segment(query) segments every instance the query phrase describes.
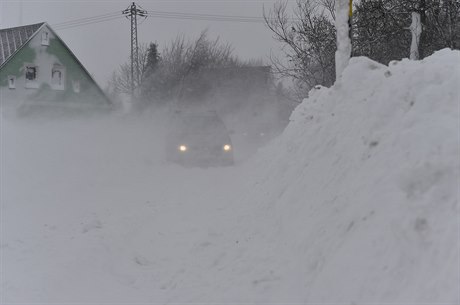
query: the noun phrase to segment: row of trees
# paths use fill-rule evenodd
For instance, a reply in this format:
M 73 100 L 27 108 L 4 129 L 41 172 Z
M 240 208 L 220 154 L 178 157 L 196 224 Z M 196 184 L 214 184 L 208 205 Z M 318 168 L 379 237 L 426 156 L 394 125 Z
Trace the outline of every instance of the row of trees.
M 378 1 L 364 0 L 356 7 L 355 20 L 353 25 L 355 46 L 354 51 L 356 55 L 364 55 L 383 63 L 387 64 L 392 60 L 408 57 L 409 48 L 411 37 L 409 28 L 412 12 L 417 12 L 421 15 L 422 31 L 419 44 L 419 53 L 421 58 L 428 56 L 437 50 L 444 48 L 460 49 L 460 0 L 392 0 Z
M 184 36 L 179 36 L 162 49 L 161 56 L 158 50 L 158 45 L 154 43 L 139 46 L 139 78 L 134 81 L 137 104 L 142 105 L 152 104 L 161 105 L 175 101 L 187 94 L 188 100 L 202 98 L 210 89 L 206 78 L 208 73 L 213 69 L 220 68 L 240 67 L 246 65 L 237 59 L 232 53 L 231 45 L 221 42 L 218 38 L 213 40 L 208 38 L 207 32 L 203 31 L 196 40 L 186 40 Z M 131 66 L 128 62 L 120 66 L 119 70 L 114 72 L 111 83 L 112 90 L 118 94 L 130 95 L 131 91 Z
M 434 51 L 447 47 L 454 49 L 460 49 L 460 0 L 361 0 L 355 4 L 353 12 L 352 27 L 352 56 L 365 56 L 382 63 L 387 64 L 391 61 L 409 57 L 411 38 L 409 27 L 411 23 L 411 12 L 419 12 L 423 29 L 419 45 L 419 54 L 421 58 L 431 55 Z M 335 80 L 334 56 L 336 48 L 336 42 L 334 21 L 335 17 L 334 12 L 335 0 L 297 0 L 292 17 L 287 8 L 287 2 L 279 2 L 270 10 L 264 13 L 266 25 L 274 33 L 274 38 L 283 44 L 284 58 L 272 58 L 273 66 L 279 74 L 294 79 L 299 96 L 304 96 L 313 86 L 318 85 L 331 86 Z
M 152 72 L 145 76 L 145 78 L 140 88 L 140 99 L 146 101 L 155 101 L 155 103 L 165 103 L 173 99 L 175 100 L 180 99 L 185 95 L 190 99 L 200 99 L 204 97 L 210 89 L 208 84 L 205 79 L 206 72 L 217 67 L 232 67 L 240 65 L 238 61 L 233 55 L 231 46 L 229 44 L 221 43 L 218 38 L 213 40 L 209 39 L 206 31 L 203 31 L 199 37 L 193 41 L 187 41 L 183 36 L 179 36 L 166 47 L 163 50 L 157 66 L 152 69 Z
M 113 74 L 111 84 L 112 98 L 122 95 L 133 102 L 132 106 L 137 110 L 141 111 L 145 110 L 150 106 L 157 108 L 165 106 L 170 109 L 175 110 L 194 107 L 216 111 L 224 121 L 229 129 L 260 140 L 258 134 L 274 134 L 287 124 L 289 116 L 296 104 L 286 98 L 286 93 L 281 84 L 275 85 L 270 66 L 264 66 L 261 61 L 255 61 L 243 62 L 233 55 L 231 46 L 216 39 L 208 39 L 207 32 L 203 31 L 196 40 L 186 40 L 184 36 L 177 37 L 159 52 L 157 44 L 142 45 L 139 50 L 139 63 L 140 77 L 135 83 L 135 99 L 131 100 L 131 66 L 129 62 L 120 66 L 119 70 Z
M 410 56 L 411 34 L 409 28 L 411 21 L 411 12 L 419 12 L 423 29 L 419 44 L 419 58 L 431 55 L 434 51 L 447 47 L 454 49 L 460 49 L 460 0 L 361 0 L 355 2 L 352 21 L 352 56 L 365 56 L 387 65 L 392 60 L 399 60 Z M 291 14 L 287 1 L 277 3 L 270 9 L 264 12 L 265 24 L 282 45 L 283 55 L 277 58 L 272 58 L 272 69 L 280 75 L 294 80 L 295 95 L 303 98 L 314 85 L 331 86 L 335 80 L 335 58 L 336 44 L 335 19 L 335 0 L 298 0 Z M 253 65 L 239 61 L 233 54 L 231 46 L 216 39 L 209 39 L 205 30 L 197 39 L 190 41 L 183 36 L 178 37 L 162 49 L 160 57 L 157 44 L 141 45 L 139 52 L 140 79 L 135 81 L 135 85 L 139 104 L 163 104 L 179 99 L 185 94 L 190 99 L 202 99 L 211 89 L 213 79 L 210 80 L 209 71 L 225 68 L 242 68 Z M 131 72 L 130 64 L 126 63 L 113 75 L 112 87 L 116 93 L 127 94 L 131 92 Z
M 179 36 L 162 49 L 160 54 L 157 44 L 141 45 L 139 49 L 139 66 L 140 74 L 139 79 L 134 81 L 135 89 L 135 98 L 132 105 L 141 111 L 152 105 L 159 107 L 166 106 L 176 108 L 193 106 L 204 107 L 217 111 L 222 117 L 239 118 L 243 121 L 245 126 L 228 126 L 234 129 L 243 128 L 250 128 L 245 125 L 256 125 L 265 120 L 271 121 L 272 125 L 287 123 L 290 113 L 296 104 L 291 101 L 281 83 L 275 84 L 270 67 L 266 66 L 259 60 L 243 61 L 234 56 L 230 45 L 217 39 L 210 39 L 204 30 L 195 40 L 188 40 L 183 36 Z M 123 95 L 127 100 L 131 100 L 131 64 L 127 62 L 119 67 L 112 77 L 110 90 L 114 99 Z

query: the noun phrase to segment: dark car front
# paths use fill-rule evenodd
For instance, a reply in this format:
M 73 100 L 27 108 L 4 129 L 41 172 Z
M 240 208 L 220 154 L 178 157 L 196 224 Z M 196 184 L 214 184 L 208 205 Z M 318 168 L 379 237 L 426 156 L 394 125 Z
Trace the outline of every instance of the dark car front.
M 167 138 L 167 159 L 185 166 L 199 166 L 203 167 L 214 166 L 228 166 L 234 164 L 232 143 L 228 132 L 223 122 L 215 115 L 183 115 L 173 120 L 174 125 L 171 129 Z

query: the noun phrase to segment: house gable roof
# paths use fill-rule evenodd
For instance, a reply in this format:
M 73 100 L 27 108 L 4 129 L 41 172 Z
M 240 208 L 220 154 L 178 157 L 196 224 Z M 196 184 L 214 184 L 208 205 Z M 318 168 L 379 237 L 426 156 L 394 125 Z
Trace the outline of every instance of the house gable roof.
M 112 104 L 112 102 L 97 83 L 89 72 L 70 49 L 51 27 L 45 22 L 12 28 L 2 29 L 0 31 L 0 70 L 6 65 L 8 61 L 28 43 L 43 27 L 47 27 L 59 40 L 76 62 L 92 81 L 98 90 L 106 100 L 108 104 Z
M 1 66 L 28 42 L 35 34 L 45 23 L 44 22 L 35 24 L 4 29 L 0 29 L 0 66 Z

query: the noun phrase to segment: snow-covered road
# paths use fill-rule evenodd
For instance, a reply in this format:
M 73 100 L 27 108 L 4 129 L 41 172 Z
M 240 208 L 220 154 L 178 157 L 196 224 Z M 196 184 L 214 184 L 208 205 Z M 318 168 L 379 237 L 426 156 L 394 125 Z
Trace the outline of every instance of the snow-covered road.
M 239 175 L 238 166 L 225 168 L 185 168 L 164 162 L 160 124 L 153 124 L 149 121 L 122 118 L 95 120 L 3 120 L 3 155 L 2 239 L 4 300 L 27 303 L 32 301 L 36 302 L 145 301 L 147 296 L 138 290 L 149 291 L 150 300 L 165 300 L 172 295 L 171 290 L 180 290 L 182 295 L 204 293 L 196 285 L 212 287 L 215 278 L 203 271 L 225 259 L 227 247 L 238 247 L 238 240 L 225 236 L 236 221 L 229 205 L 241 192 L 246 177 Z M 187 280 L 182 279 L 187 271 Z

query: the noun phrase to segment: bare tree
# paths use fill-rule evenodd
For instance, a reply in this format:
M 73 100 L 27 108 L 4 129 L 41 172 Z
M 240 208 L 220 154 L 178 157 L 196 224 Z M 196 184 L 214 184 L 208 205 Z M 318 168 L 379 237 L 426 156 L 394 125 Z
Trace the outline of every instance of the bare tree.
M 151 103 L 162 104 L 178 98 L 185 94 L 192 96 L 205 93 L 207 88 L 205 88 L 207 82 L 204 78 L 204 72 L 215 67 L 224 67 L 237 65 L 238 61 L 232 54 L 232 47 L 228 44 L 222 43 L 219 38 L 211 40 L 207 37 L 207 30 L 200 33 L 198 38 L 192 41 L 187 41 L 184 36 L 179 36 L 161 51 L 161 60 L 156 71 L 143 81 L 142 90 L 142 97 L 146 103 Z
M 274 38 L 283 44 L 282 50 L 284 54 L 285 59 L 281 59 L 276 57 L 271 58 L 273 67 L 280 75 L 289 77 L 294 79 L 295 83 L 303 96 L 310 89 L 316 85 L 331 86 L 335 80 L 335 66 L 334 59 L 336 47 L 335 28 L 333 22 L 335 17 L 334 8 L 335 0 L 297 0 L 296 6 L 294 10 L 294 18 L 289 17 L 287 10 L 287 2 L 278 2 L 274 6 L 267 14 L 264 10 L 264 17 L 266 26 L 273 32 Z
M 111 81 L 110 82 L 110 86 L 116 94 L 131 94 L 131 62 L 127 62 L 119 66 L 117 71 L 113 72 Z M 147 69 L 148 57 L 148 52 L 149 44 L 141 44 L 139 47 L 139 54 L 138 59 L 139 67 L 140 71 L 139 80 L 134 80 L 135 91 L 137 91 L 144 80 L 146 73 Z

